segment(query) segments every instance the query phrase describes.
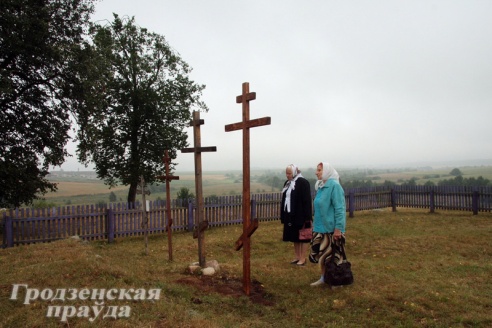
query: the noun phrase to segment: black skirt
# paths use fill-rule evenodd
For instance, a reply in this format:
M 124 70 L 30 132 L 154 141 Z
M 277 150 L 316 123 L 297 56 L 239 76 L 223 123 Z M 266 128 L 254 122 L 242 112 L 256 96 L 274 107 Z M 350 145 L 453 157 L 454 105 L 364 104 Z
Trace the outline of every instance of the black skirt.
M 299 240 L 299 231 L 302 227 L 303 226 L 298 227 L 295 225 L 291 223 L 284 223 L 283 236 L 283 241 L 288 242 L 293 242 L 308 243 L 311 241 L 307 240 Z

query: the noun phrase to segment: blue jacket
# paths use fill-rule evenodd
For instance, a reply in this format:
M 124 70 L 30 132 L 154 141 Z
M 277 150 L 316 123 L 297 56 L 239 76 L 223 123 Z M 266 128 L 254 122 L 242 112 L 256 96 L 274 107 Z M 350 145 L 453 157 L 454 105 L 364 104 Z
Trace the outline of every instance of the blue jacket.
M 346 221 L 346 208 L 344 190 L 337 180 L 329 179 L 324 185 L 324 186 L 318 189 L 314 202 L 314 222 L 313 231 L 320 233 L 333 233 L 336 227 L 338 229 L 343 233 L 345 233 Z

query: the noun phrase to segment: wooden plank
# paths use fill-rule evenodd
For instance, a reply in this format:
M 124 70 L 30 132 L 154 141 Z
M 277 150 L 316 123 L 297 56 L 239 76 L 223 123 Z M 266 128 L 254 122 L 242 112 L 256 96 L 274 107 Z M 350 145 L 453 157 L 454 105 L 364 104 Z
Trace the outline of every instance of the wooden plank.
M 192 153 L 211 152 L 215 152 L 217 151 L 217 147 L 215 146 L 211 146 L 209 147 L 203 147 L 189 148 L 185 148 L 181 149 L 181 152 L 184 153 Z
M 229 132 L 237 130 L 245 129 L 255 127 L 267 125 L 271 125 L 271 118 L 269 117 L 262 117 L 264 118 L 260 118 L 251 120 L 244 122 L 240 122 L 229 124 L 225 126 L 225 132 Z
M 253 219 L 251 224 L 246 230 L 239 238 L 236 242 L 235 245 L 235 249 L 236 251 L 240 250 L 243 246 L 245 240 L 251 237 L 252 235 L 257 229 L 259 225 L 258 219 Z
M 256 93 L 254 92 L 249 92 L 249 93 L 237 96 L 236 99 L 236 103 L 239 103 L 248 102 L 256 99 Z
M 204 120 L 202 119 L 194 119 L 190 121 L 189 125 L 190 127 L 199 126 L 204 124 Z

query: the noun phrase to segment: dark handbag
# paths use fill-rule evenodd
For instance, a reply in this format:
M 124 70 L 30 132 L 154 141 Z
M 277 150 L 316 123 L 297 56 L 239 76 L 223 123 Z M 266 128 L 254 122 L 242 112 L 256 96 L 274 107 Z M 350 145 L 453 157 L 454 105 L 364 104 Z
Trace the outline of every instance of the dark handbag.
M 299 231 L 299 240 L 302 241 L 309 240 L 309 242 L 312 238 L 312 225 L 311 223 L 309 228 L 306 228 L 306 221 L 303 226 Z
M 348 285 L 352 284 L 354 280 L 353 275 L 351 269 L 351 263 L 347 261 L 343 244 L 338 245 L 334 242 L 331 246 L 332 246 L 332 254 L 328 262 L 325 263 L 324 281 L 331 286 L 337 286 Z M 337 250 L 342 260 L 341 264 L 337 264 L 336 252 Z

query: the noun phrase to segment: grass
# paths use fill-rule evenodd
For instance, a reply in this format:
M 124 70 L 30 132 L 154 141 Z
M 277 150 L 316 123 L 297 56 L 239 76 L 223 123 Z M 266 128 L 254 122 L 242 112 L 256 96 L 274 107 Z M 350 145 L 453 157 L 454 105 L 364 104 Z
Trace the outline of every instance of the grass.
M 462 212 L 442 212 L 431 214 L 425 211 L 400 209 L 395 214 L 389 210 L 357 212 L 355 218 L 347 218 L 347 255 L 352 264 L 355 280 L 352 286 L 331 290 L 327 287 L 313 288 L 308 285 L 319 278 L 319 269 L 314 263 L 299 268 L 289 264 L 293 256 L 293 244 L 281 242 L 282 226 L 279 222 L 262 222 L 252 238 L 251 270 L 254 292 L 249 299 L 240 291 L 242 274 L 242 252 L 234 252 L 234 243 L 242 231 L 242 226 L 229 226 L 207 230 L 205 240 L 206 258 L 218 260 L 222 270 L 211 280 L 205 277 L 186 273 L 187 265 L 198 260 L 197 243 L 190 232 L 173 233 L 174 261 L 169 262 L 166 234 L 149 237 L 149 254 L 145 255 L 143 237 L 121 238 L 112 244 L 96 241 L 85 243 L 69 239 L 48 244 L 39 244 L 0 250 L 2 273 L 0 277 L 0 326 L 7 327 L 312 327 L 492 327 L 492 213 L 481 213 L 477 216 Z M 78 301 L 52 302 L 37 300 L 25 305 L 22 298 L 10 300 L 13 284 L 26 284 L 31 288 L 55 290 L 59 288 L 95 289 L 127 288 L 161 289 L 161 298 L 156 301 L 142 301 L 106 300 L 106 306 L 131 306 L 130 318 L 111 319 L 102 317 L 106 310 L 92 323 L 86 318 L 69 318 L 67 323 L 61 323 L 59 318 L 46 318 L 47 308 L 54 303 L 71 306 L 96 306 L 93 301 Z

